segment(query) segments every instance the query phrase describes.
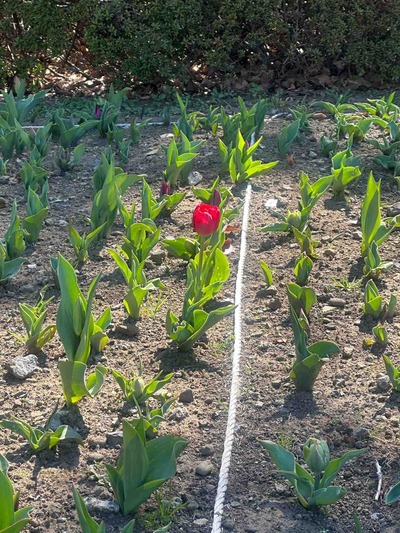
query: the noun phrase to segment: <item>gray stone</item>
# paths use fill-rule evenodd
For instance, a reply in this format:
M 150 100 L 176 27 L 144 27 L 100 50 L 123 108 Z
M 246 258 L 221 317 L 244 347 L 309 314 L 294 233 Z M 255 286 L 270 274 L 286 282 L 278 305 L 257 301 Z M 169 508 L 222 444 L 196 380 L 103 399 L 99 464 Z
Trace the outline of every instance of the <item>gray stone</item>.
M 108 445 L 113 447 L 115 446 L 122 445 L 123 441 L 123 432 L 121 431 L 114 431 L 106 434 L 106 441 Z
M 343 348 L 342 358 L 345 359 L 350 359 L 354 351 L 354 348 L 349 346 Z
M 277 310 L 282 307 L 282 303 L 280 299 L 278 298 L 274 298 L 274 299 L 270 301 L 268 305 L 269 309 L 273 311 L 276 310 Z
M 263 291 L 266 296 L 275 296 L 277 293 L 278 292 L 276 287 L 273 285 L 270 286 L 264 289 L 264 291 Z
M 196 468 L 196 474 L 200 476 L 206 476 L 210 474 L 213 470 L 213 466 L 211 462 L 212 461 L 206 460 L 198 464 Z
M 162 263 L 165 259 L 166 255 L 166 251 L 163 249 L 157 249 L 159 248 L 155 249 L 150 253 L 150 258 L 152 262 L 158 265 L 162 264 Z
M 361 427 L 362 428 L 357 428 L 353 430 L 353 436 L 356 442 L 368 440 L 370 437 L 370 433 L 368 429 Z
M 356 240 L 361 241 L 362 239 L 362 232 L 359 230 L 357 230 L 353 232 L 352 236 L 354 240 Z
M 120 506 L 113 501 L 104 501 L 96 498 L 90 497 L 85 500 L 87 508 L 90 513 L 95 512 L 100 512 L 111 513 L 116 514 L 120 512 Z
M 347 301 L 341 298 L 331 298 L 328 302 L 329 305 L 335 307 L 345 307 Z
M 90 463 L 94 463 L 103 461 L 103 455 L 100 453 L 93 452 L 93 453 L 88 454 L 87 459 L 88 462 Z
M 279 389 L 281 385 L 281 381 L 279 380 L 275 380 L 271 382 L 272 387 L 277 390 L 278 389 Z
M 38 360 L 36 356 L 32 354 L 29 354 L 25 356 L 18 356 L 9 364 L 7 369 L 10 374 L 17 378 L 22 380 L 27 378 L 32 375 L 37 368 Z
M 186 408 L 184 407 L 178 407 L 169 412 L 168 420 L 169 419 L 170 420 L 179 422 L 183 420 L 188 416 L 188 412 Z
M 396 216 L 400 214 L 400 203 L 397 203 L 393 205 L 387 208 L 387 216 L 390 217 Z
M 214 455 L 215 451 L 214 446 L 211 444 L 209 444 L 204 446 L 200 449 L 200 453 L 202 456 L 206 456 L 206 457 Z
M 234 530 L 234 525 L 235 527 L 234 521 L 231 519 L 225 519 L 224 521 L 223 519 L 222 525 L 225 530 L 230 531 Z
M 325 316 L 332 314 L 335 310 L 335 307 L 328 305 L 324 306 L 323 306 L 322 310 L 322 314 Z
M 376 382 L 377 386 L 378 389 L 383 392 L 387 392 L 390 388 L 390 384 L 391 385 L 389 377 L 387 375 L 383 375 L 378 377 Z
M 197 526 L 206 526 L 208 523 L 208 519 L 204 518 L 200 518 L 193 521 L 193 524 Z
M 192 403 L 194 399 L 193 392 L 191 389 L 186 389 L 180 393 L 179 397 L 179 401 L 183 403 Z
M 139 333 L 139 328 L 134 324 L 127 324 L 129 325 L 122 324 L 118 324 L 114 327 L 116 332 L 129 337 L 137 336 Z

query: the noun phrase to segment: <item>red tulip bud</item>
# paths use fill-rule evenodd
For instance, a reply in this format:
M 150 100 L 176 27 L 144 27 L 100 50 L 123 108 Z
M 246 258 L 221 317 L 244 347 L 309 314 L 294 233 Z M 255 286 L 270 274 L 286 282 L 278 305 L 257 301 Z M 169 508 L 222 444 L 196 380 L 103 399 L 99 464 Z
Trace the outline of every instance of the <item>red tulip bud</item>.
M 195 209 L 193 213 L 193 217 L 192 221 L 193 225 L 193 230 L 201 236 L 208 236 L 214 233 L 218 228 L 221 216 L 218 206 L 201 203 Z
M 100 106 L 96 104 L 95 109 L 95 117 L 98 119 L 100 119 L 102 115 L 102 110 Z
M 170 194 L 170 187 L 167 181 L 163 180 L 161 187 L 161 196 L 168 195 Z
M 210 204 L 214 206 L 218 206 L 218 208 L 222 200 L 221 195 L 218 189 L 214 189 L 213 193 L 210 199 Z

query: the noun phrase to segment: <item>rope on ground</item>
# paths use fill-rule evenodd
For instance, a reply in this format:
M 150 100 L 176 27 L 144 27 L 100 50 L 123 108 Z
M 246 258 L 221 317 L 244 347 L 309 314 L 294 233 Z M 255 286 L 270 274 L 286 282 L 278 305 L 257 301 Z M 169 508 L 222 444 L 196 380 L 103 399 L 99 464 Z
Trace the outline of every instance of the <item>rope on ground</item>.
M 225 496 L 228 484 L 230 465 L 235 433 L 236 418 L 237 406 L 240 394 L 240 365 L 242 334 L 242 297 L 244 266 L 245 262 L 247 242 L 247 235 L 249 222 L 250 202 L 252 190 L 250 181 L 246 190 L 244 205 L 239 260 L 235 292 L 235 302 L 237 306 L 234 315 L 234 346 L 232 360 L 232 379 L 231 383 L 229 407 L 223 454 L 219 476 L 218 488 L 214 506 L 214 513 L 212 533 L 220 533 L 222 529 L 222 521 Z

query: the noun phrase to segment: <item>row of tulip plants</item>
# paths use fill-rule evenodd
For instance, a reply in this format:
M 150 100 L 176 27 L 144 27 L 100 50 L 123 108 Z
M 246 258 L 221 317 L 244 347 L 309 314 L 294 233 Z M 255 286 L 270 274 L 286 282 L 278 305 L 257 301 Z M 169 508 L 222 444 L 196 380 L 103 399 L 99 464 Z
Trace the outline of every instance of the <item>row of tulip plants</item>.
M 128 174 L 116 166 L 111 149 L 105 151 L 93 177 L 93 199 L 88 232 L 81 235 L 71 226 L 68 234 L 79 265 L 88 260 L 90 247 L 106 238 L 119 214 L 126 230 L 119 250 L 108 249 L 109 254 L 122 274 L 127 287 L 123 305 L 131 319 L 138 320 L 143 302 L 151 291 L 162 291 L 166 288 L 159 279 L 148 280 L 145 274 L 146 259 L 159 241 L 169 253 L 188 262 L 182 312 L 167 311 L 166 332 L 182 352 L 191 349 L 204 333 L 234 310 L 234 305 L 220 306 L 208 313 L 207 305 L 222 289 L 230 274 L 229 262 L 223 251 L 226 227 L 240 210 L 228 207 L 232 192 L 221 184 L 221 179 L 229 175 L 234 186 L 266 172 L 278 162 L 264 164 L 251 157 L 262 141 L 259 137 L 267 109 L 265 100 L 248 109 L 240 99 L 240 113 L 230 117 L 225 111 L 212 109 L 205 115 L 198 112 L 187 113 L 187 103 L 178 97 L 182 117 L 174 125 L 174 137 L 166 151 L 167 162 L 158 197 L 154 196 L 145 176 Z M 107 99 L 96 101 L 92 117 L 82 117 L 79 124 L 56 113 L 51 123 L 29 136 L 19 124 L 45 94 L 25 98 L 20 87 L 15 98 L 6 93 L 0 112 L 0 143 L 3 153 L 3 168 L 15 152 L 20 155 L 27 146 L 31 154 L 21 170 L 29 215 L 21 223 L 14 203 L 9 227 L 0 244 L 0 278 L 3 283 L 16 274 L 24 260 L 20 257 L 27 242 L 35 241 L 47 212 L 48 175 L 42 165 L 51 140 L 59 143 L 54 160 L 62 172 L 71 171 L 83 155 L 85 145 L 77 143 L 87 132 L 96 128 L 110 143 L 114 142 L 121 161 L 128 160 L 130 143 L 138 142 L 143 124 L 131 123 L 129 141 L 123 141 L 123 131 L 116 125 L 125 91 L 115 93 L 112 87 Z M 27 334 L 22 340 L 30 352 L 40 351 L 57 332 L 64 347 L 66 359 L 58 362 L 64 396 L 68 406 L 99 393 L 109 369 L 99 364 L 87 377 L 87 364 L 90 353 L 102 351 L 108 342 L 107 329 L 113 319 L 109 306 L 96 320 L 92 307 L 101 274 L 94 277 L 86 297 L 80 288 L 74 267 L 62 254 L 50 261 L 60 296 L 56 325 L 45 325 L 48 302 L 43 291 L 36 305 L 20 304 L 20 310 Z M 123 514 L 132 514 L 163 483 L 175 474 L 177 458 L 187 445 L 187 440 L 174 436 L 158 437 L 158 428 L 173 400 L 161 395 L 159 409 L 150 409 L 147 404 L 174 376 L 159 374 L 146 384 L 140 367 L 138 375 L 128 379 L 113 368 L 112 373 L 126 400 L 136 406 L 138 417 L 123 423 L 123 446 L 116 466 L 107 465 L 108 478 Z M 310 334 L 309 313 L 316 300 L 315 291 L 306 285 L 318 245 L 310 232 L 309 215 L 319 199 L 331 187 L 334 194 L 342 194 L 349 183 L 360 175 L 357 158 L 351 152 L 354 135 L 352 131 L 345 151 L 332 155 L 332 174 L 312 183 L 303 172 L 300 177 L 300 199 L 297 211 L 277 215 L 282 221 L 262 230 L 291 232 L 299 244 L 302 254 L 295 266 L 296 283 L 289 283 L 287 289 L 297 357 L 289 374 L 298 390 L 311 390 L 321 367 L 339 348 L 334 342 L 322 341 L 307 345 Z M 346 493 L 345 489 L 331 485 L 342 465 L 363 451 L 349 452 L 340 459 L 331 461 L 326 443 L 311 438 L 304 447 L 304 459 L 312 472 L 312 476 L 296 462 L 293 455 L 269 440 L 262 443 L 282 472 L 294 486 L 302 504 L 307 508 L 334 503 Z M 220 125 L 224 134 L 218 141 L 221 166 L 219 176 L 210 188 L 193 188 L 193 193 L 201 202 L 193 212 L 193 236 L 161 240 L 156 218 L 169 216 L 184 199 L 185 193 L 176 190 L 178 183 L 186 184 L 202 142 L 194 140 L 194 133 L 203 126 L 216 135 Z M 380 185 L 371 174 L 362 207 L 362 254 L 365 263 L 364 274 L 372 280 L 366 285 L 365 309 L 382 317 L 382 301 L 373 282 L 389 264 L 381 261 L 378 247 L 400 222 L 398 218 L 382 221 L 380 211 Z M 34 428 L 22 419 L 1 420 L 2 426 L 25 437 L 35 453 L 56 446 L 60 441 L 68 439 L 81 443 L 81 437 L 70 426 L 50 427 L 57 405 L 44 428 Z M 27 524 L 27 509 L 14 510 L 15 495 L 7 475 L 8 462 L 1 456 L 0 482 L 7 493 L 7 504 L 0 513 L 0 530 L 12 527 L 18 532 Z M 104 531 L 104 525 L 95 523 L 88 513 L 83 498 L 74 490 L 74 498 L 83 530 Z M 134 183 L 141 183 L 141 218 L 136 217 L 136 206 L 126 207 L 121 197 Z M 290 131 L 284 131 L 278 140 L 278 151 L 289 154 Z M 385 360 L 392 382 L 399 381 L 399 370 Z M 297 116 L 296 132 L 307 127 L 307 117 Z M 386 317 L 394 314 L 396 302 L 394 297 L 386 308 Z M 272 283 L 272 274 L 264 262 L 263 270 L 268 283 Z M 392 502 L 396 496 L 395 487 L 386 497 Z M 375 338 L 384 338 L 384 330 L 374 331 Z M 132 520 L 123 531 L 131 531 L 134 524 Z

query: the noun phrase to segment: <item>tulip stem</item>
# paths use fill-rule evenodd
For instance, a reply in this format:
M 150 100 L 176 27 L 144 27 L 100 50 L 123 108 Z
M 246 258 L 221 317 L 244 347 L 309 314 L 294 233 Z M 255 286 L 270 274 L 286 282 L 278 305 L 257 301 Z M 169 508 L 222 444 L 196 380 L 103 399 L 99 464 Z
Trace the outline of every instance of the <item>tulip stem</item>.
M 197 296 L 196 300 L 197 300 L 201 298 L 202 288 L 202 273 L 203 267 L 204 253 L 204 249 L 205 237 L 203 236 L 199 236 L 200 247 L 199 256 L 198 270 L 197 273 L 198 274 L 197 279 Z

